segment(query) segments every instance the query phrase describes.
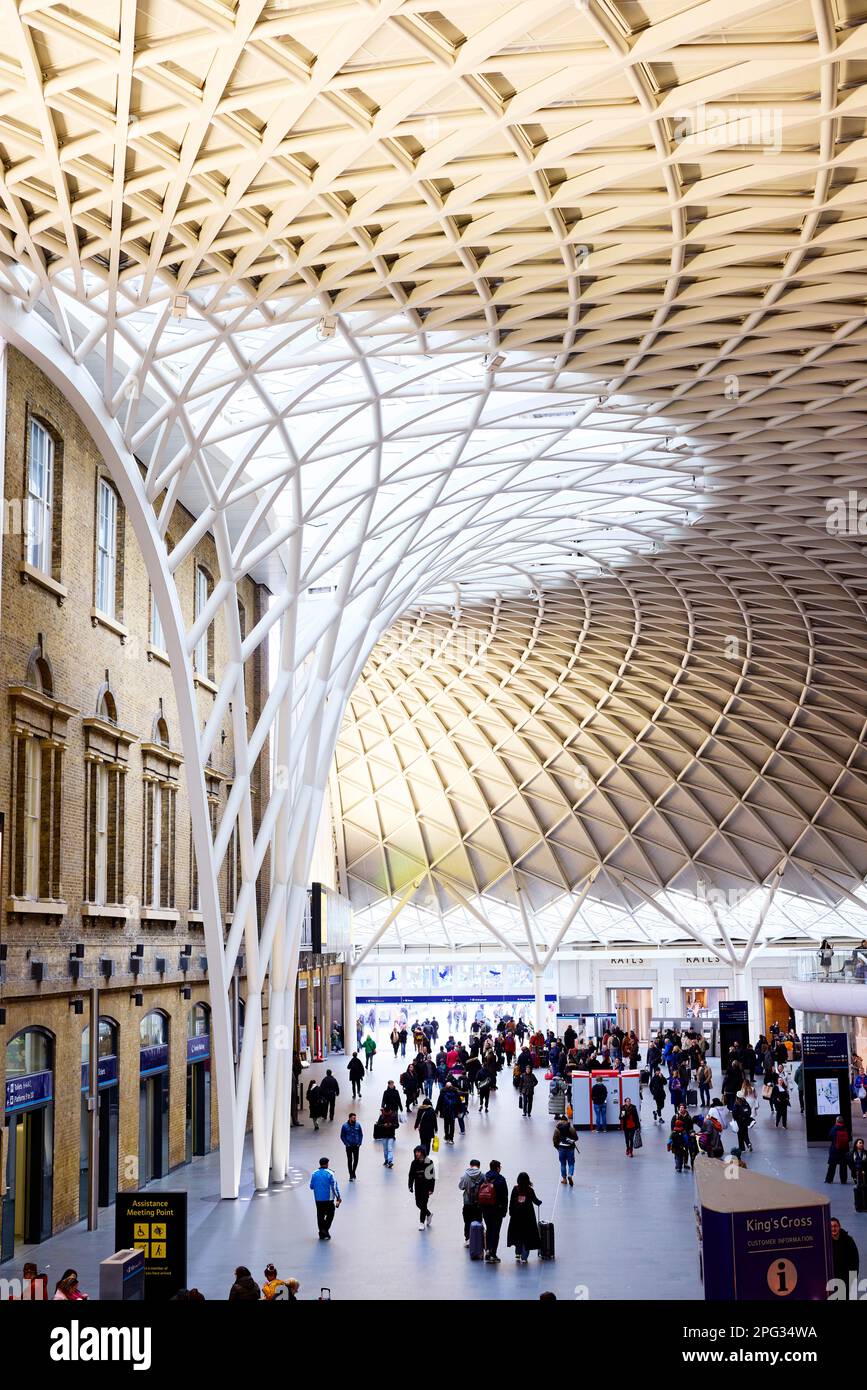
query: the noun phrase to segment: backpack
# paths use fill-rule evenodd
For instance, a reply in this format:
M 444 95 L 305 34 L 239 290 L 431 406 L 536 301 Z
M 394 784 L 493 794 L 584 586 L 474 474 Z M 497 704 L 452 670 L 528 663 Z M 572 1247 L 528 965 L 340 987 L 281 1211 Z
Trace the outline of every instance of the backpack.
M 849 1142 L 848 1134 L 845 1128 L 840 1128 L 837 1132 L 835 1140 L 835 1145 L 838 1150 L 843 1150 L 848 1148 Z
M 479 1184 L 476 1196 L 476 1201 L 479 1206 L 492 1206 L 496 1205 L 496 1191 L 494 1183 L 492 1180 L 485 1178 Z

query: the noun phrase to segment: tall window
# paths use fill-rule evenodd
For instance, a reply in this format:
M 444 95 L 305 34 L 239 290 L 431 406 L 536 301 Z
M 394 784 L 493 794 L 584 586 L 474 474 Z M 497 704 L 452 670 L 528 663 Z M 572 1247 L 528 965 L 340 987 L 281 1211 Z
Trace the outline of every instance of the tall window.
M 143 901 L 147 907 L 175 909 L 176 787 L 150 776 L 144 783 L 144 818 Z
M 46 429 L 37 419 L 31 419 L 30 424 L 27 477 L 26 562 L 46 574 L 51 574 L 52 566 L 54 461 L 54 442 Z
M 151 611 L 150 634 L 150 640 L 151 646 L 161 652 L 165 652 L 165 639 L 160 617 L 153 591 L 151 590 L 150 597 Z
M 95 604 L 98 610 L 113 619 L 116 615 L 117 559 L 117 496 L 113 488 L 106 480 L 101 478 L 98 485 L 97 514 L 97 555 Z
M 108 851 L 108 813 L 109 779 L 107 766 L 98 763 L 95 768 L 95 784 L 94 788 L 95 804 L 94 830 L 95 842 L 95 902 L 106 903 Z
M 24 896 L 35 899 L 39 897 L 40 842 L 42 749 L 41 745 L 35 738 L 28 738 L 24 743 L 24 768 L 25 776 L 24 799 Z
M 206 608 L 208 603 L 211 591 L 211 581 L 207 571 L 201 566 L 197 566 L 195 573 L 195 603 L 194 607 L 195 617 L 197 621 Z M 210 675 L 210 639 L 211 631 L 210 626 L 202 632 L 196 645 L 194 655 L 194 668 L 197 674 L 208 679 Z

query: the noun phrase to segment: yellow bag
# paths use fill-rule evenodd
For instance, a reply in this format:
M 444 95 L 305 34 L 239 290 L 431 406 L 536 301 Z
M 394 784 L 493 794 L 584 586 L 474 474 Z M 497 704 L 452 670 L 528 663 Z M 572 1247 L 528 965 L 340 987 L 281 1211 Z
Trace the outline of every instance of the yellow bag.
M 438 1152 L 440 1145 L 439 1140 L 439 1136 L 435 1134 L 433 1138 L 432 1144 L 432 1148 L 434 1152 Z

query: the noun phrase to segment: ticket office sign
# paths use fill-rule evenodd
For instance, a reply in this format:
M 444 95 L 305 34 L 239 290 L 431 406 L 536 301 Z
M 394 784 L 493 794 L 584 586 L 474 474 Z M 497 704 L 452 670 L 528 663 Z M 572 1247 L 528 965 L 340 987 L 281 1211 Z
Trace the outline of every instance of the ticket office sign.
M 187 1196 L 186 1192 L 156 1193 L 117 1193 L 115 1239 L 117 1249 L 138 1249 L 144 1257 L 144 1301 L 163 1301 L 171 1298 L 187 1281 Z

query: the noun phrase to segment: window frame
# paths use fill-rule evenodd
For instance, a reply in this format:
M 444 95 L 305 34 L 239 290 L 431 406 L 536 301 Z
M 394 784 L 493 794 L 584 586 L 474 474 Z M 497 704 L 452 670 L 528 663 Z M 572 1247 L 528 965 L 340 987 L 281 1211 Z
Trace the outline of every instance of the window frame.
M 117 617 L 118 531 L 120 510 L 119 499 L 115 489 L 106 477 L 99 476 L 97 482 L 96 524 L 95 531 L 96 553 L 96 566 L 94 602 L 98 611 L 114 621 Z M 104 499 L 109 501 L 109 507 L 103 508 Z
M 35 570 L 51 578 L 53 571 L 54 517 L 54 490 L 56 474 L 56 452 L 54 436 L 43 420 L 34 415 L 29 415 L 26 478 L 26 509 L 24 546 L 26 563 Z M 43 461 L 43 484 L 41 493 L 33 489 L 34 463 L 35 456 L 34 441 L 38 432 L 45 441 L 45 455 Z M 33 538 L 37 528 L 32 524 L 33 513 L 38 506 L 39 512 L 38 540 Z

